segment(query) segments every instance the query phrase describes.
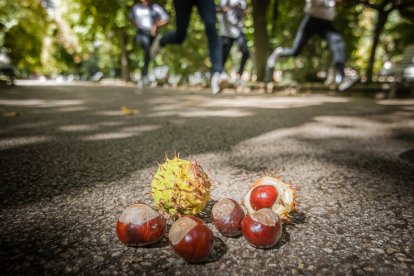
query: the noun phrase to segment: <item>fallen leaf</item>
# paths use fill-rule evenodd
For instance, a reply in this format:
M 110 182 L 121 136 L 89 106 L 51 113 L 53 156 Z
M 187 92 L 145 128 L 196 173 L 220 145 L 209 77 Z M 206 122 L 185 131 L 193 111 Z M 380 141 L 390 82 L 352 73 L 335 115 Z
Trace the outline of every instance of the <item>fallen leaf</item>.
M 131 109 L 126 106 L 122 106 L 121 109 L 122 113 L 125 115 L 135 115 L 139 113 L 139 110 L 135 109 Z
M 3 117 L 16 117 L 20 116 L 20 113 L 16 111 L 11 111 L 13 112 L 9 112 L 3 113 Z

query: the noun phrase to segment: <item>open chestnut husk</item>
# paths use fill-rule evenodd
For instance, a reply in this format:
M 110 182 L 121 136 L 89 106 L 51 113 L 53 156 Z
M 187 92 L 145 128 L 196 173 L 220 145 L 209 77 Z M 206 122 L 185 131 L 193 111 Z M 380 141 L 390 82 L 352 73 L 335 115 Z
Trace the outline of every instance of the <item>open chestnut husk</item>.
M 170 245 L 179 256 L 191 263 L 199 263 L 207 260 L 214 247 L 214 236 L 212 232 L 202 220 L 194 216 L 190 215 L 179 219 L 172 225 L 168 236 Z
M 212 209 L 211 215 L 211 219 L 217 230 L 224 236 L 233 237 L 237 236 L 241 234 L 241 222 L 244 218 L 245 214 L 243 210 L 239 204 L 235 201 L 231 199 L 222 199 L 215 204 Z
M 297 211 L 297 205 L 296 198 L 297 189 L 291 184 L 284 182 L 281 177 L 264 176 L 256 180 L 249 191 L 243 196 L 243 204 L 249 214 L 264 208 L 268 208 L 273 210 L 282 220 L 287 221 L 291 220 L 289 214 L 292 212 Z
M 160 240 L 166 231 L 166 221 L 159 213 L 147 205 L 145 204 L 133 204 L 125 209 L 117 221 L 116 228 L 117 235 L 120 241 L 130 246 L 145 246 L 156 242 Z
M 241 224 L 241 227 L 243 235 L 248 242 L 255 247 L 260 248 L 270 248 L 274 246 L 279 240 L 282 235 L 282 223 L 280 218 L 275 212 L 270 209 L 261 209 L 253 213 L 246 215 Z

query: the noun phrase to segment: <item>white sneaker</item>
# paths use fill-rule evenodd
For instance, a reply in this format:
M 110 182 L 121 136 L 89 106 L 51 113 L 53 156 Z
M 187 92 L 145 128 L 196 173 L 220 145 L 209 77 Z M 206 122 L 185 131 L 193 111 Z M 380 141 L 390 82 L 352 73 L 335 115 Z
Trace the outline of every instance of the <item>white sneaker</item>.
M 241 88 L 245 86 L 245 84 L 244 80 L 240 77 L 239 78 L 238 77 L 234 83 L 235 87 L 237 88 Z
M 266 83 L 265 88 L 265 92 L 268 93 L 274 93 L 275 91 L 275 84 L 272 82 L 268 82 L 270 83 Z
M 353 77 L 345 77 L 340 84 L 339 83 L 338 90 L 341 92 L 343 92 L 349 89 L 360 80 L 360 78 L 359 76 L 355 76 Z
M 226 73 L 224 73 L 214 72 L 211 78 L 211 88 L 212 94 L 216 95 L 217 94 L 221 92 L 222 92 L 223 89 L 227 87 L 228 83 L 228 77 Z
M 145 87 L 148 87 L 150 84 L 151 83 L 148 77 L 149 76 L 144 76 L 137 82 L 137 86 L 140 90 L 141 89 Z
M 272 53 L 267 60 L 267 68 L 274 68 L 277 60 L 278 59 L 280 54 L 283 50 L 283 48 L 281 47 L 277 47 Z
M 160 41 L 162 37 L 161 35 L 157 35 L 154 40 L 151 46 L 150 51 L 150 55 L 151 59 L 154 59 L 157 55 L 161 49 Z

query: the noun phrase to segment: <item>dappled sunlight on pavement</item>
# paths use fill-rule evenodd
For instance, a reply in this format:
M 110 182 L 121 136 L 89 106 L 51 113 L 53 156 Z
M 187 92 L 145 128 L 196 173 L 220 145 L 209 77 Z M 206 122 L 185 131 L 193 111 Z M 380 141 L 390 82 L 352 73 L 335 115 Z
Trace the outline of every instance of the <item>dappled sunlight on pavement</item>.
M 277 97 L 261 96 L 263 97 L 247 96 L 243 97 L 237 96 L 230 98 L 213 98 L 204 96 L 194 95 L 189 96 L 185 95 L 177 95 L 175 98 L 162 96 L 156 98 L 150 101 L 154 106 L 153 112 L 144 115 L 154 117 L 171 116 L 194 117 L 244 117 L 254 115 L 249 109 L 257 108 L 270 109 L 279 109 L 296 108 L 314 106 L 329 103 L 344 103 L 349 102 L 349 99 L 344 98 L 321 96 L 297 97 Z
M 2 184 L 0 188 L 2 254 L 0 260 L 11 264 L 8 268 L 19 274 L 37 271 L 49 274 L 89 274 L 132 271 L 136 274 L 174 274 L 177 270 L 192 275 L 234 272 L 246 267 L 261 275 L 267 275 L 275 269 L 282 274 L 323 271 L 329 274 L 350 274 L 377 270 L 389 275 L 412 271 L 413 259 L 410 244 L 414 229 L 413 150 L 414 133 L 413 106 L 402 101 L 377 103 L 373 100 L 317 96 L 295 97 L 276 97 L 267 95 L 214 97 L 206 93 L 195 94 L 158 91 L 137 96 L 132 91 L 97 88 L 82 90 L 69 86 L 36 90 L 19 87 L 12 93 L 0 95 L 0 112 L 20 111 L 19 117 L 0 117 L 0 172 Z M 181 158 L 197 160 L 208 174 L 213 186 L 210 207 L 219 199 L 230 197 L 238 201 L 257 178 L 266 174 L 279 176 L 299 187 L 299 210 L 290 222 L 285 224 L 282 242 L 270 250 L 260 250 L 247 245 L 243 237 L 229 238 L 220 235 L 211 223 L 208 210 L 201 215 L 225 249 L 223 254 L 213 253 L 212 261 L 201 265 L 190 265 L 179 259 L 165 242 L 143 248 L 126 247 L 118 241 L 115 231 L 116 220 L 126 206 L 137 202 L 153 204 L 150 185 L 153 175 L 166 154 L 170 156 L 179 151 Z M 139 110 L 138 114 L 126 115 L 120 110 L 123 105 Z M 41 101 L 26 101 L 24 96 Z M 83 107 L 74 113 L 72 108 Z M 75 105 L 62 106 L 63 102 Z
M 193 110 L 186 112 L 182 112 L 176 115 L 178 115 L 182 117 L 230 117 L 228 118 L 235 117 L 243 117 L 252 115 L 252 113 L 250 112 L 239 110 L 203 110 L 205 111 L 199 110 Z
M 414 100 L 412 99 L 386 99 L 388 100 L 384 100 L 378 101 L 378 104 L 383 105 L 391 105 L 400 106 L 398 105 L 405 106 L 413 106 L 414 104 Z
M 248 163 L 254 160 L 268 159 L 274 157 L 286 155 L 320 153 L 328 154 L 342 152 L 343 157 L 351 157 L 355 155 L 364 153 L 364 151 L 395 155 L 399 152 L 414 145 L 394 138 L 400 129 L 410 129 L 414 130 L 414 121 L 409 119 L 403 114 L 397 112 L 386 115 L 378 115 L 368 116 L 364 118 L 359 117 L 341 116 L 318 116 L 313 118 L 311 122 L 302 125 L 297 127 L 278 129 L 247 140 L 235 146 L 233 150 L 241 156 L 248 156 L 248 159 L 244 158 Z M 244 152 L 245 147 L 247 149 L 254 145 L 256 151 L 250 152 Z M 380 147 L 377 145 L 386 142 L 386 147 Z M 383 122 L 384 118 L 388 118 L 389 122 Z M 286 162 L 282 162 L 283 166 L 287 166 Z M 315 157 L 320 158 L 317 154 Z
M 58 128 L 59 130 L 67 132 L 71 132 L 86 131 L 93 131 L 98 129 L 98 126 L 96 125 L 68 125 L 66 126 L 62 126 Z
M 85 103 L 84 101 L 80 100 L 53 100 L 31 99 L 9 100 L 0 99 L 0 106 L 4 105 L 9 106 L 19 106 L 40 107 L 45 107 L 43 108 L 55 107 L 68 106 L 81 105 Z
M 233 107 L 256 108 L 272 108 L 276 109 L 280 108 L 282 109 L 286 108 L 305 107 L 315 105 L 320 105 L 326 103 L 342 103 L 349 102 L 349 99 L 343 98 L 323 96 L 296 97 L 237 97 L 227 99 L 212 99 L 203 103 L 202 106 L 209 107 L 226 107 L 230 108 Z
M 150 125 L 143 125 L 139 126 L 129 127 L 123 128 L 121 129 L 116 132 L 108 132 L 100 133 L 89 136 L 83 138 L 83 140 L 88 141 L 109 140 L 114 139 L 118 139 L 127 138 L 131 137 L 145 134 L 145 132 L 152 131 L 159 129 L 162 126 Z
M 83 140 L 88 141 L 108 140 L 117 139 L 128 138 L 134 136 L 134 134 L 132 133 L 115 132 L 111 133 L 110 132 L 106 132 L 104 133 L 96 134 L 89 136 L 84 137 Z
M 26 136 L 22 137 L 18 137 L 6 138 L 0 139 L 0 150 L 10 149 L 16 147 L 24 146 L 29 145 L 40 143 L 48 142 L 52 140 L 52 137 L 44 136 Z

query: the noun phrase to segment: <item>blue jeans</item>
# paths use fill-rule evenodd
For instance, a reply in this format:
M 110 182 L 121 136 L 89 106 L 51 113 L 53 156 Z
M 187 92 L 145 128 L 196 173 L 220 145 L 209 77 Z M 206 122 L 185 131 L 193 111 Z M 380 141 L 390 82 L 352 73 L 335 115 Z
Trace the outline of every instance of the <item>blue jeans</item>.
M 136 39 L 137 44 L 141 46 L 144 51 L 144 64 L 141 72 L 142 76 L 147 76 L 148 74 L 148 70 L 150 59 L 150 48 L 153 42 L 154 38 L 149 34 L 142 32 L 138 32 Z
M 168 44 L 181 44 L 185 40 L 187 33 L 193 6 L 196 6 L 203 22 L 205 26 L 205 31 L 207 36 L 209 53 L 212 65 L 211 72 L 223 72 L 222 59 L 222 49 L 219 37 L 216 28 L 216 8 L 213 0 L 174 0 L 174 6 L 176 13 L 176 30 L 163 35 L 160 41 L 162 47 Z
M 221 37 L 223 50 L 223 67 L 229 56 L 232 47 L 234 43 L 238 44 L 239 49 L 242 54 L 240 65 L 238 72 L 239 76 L 243 75 L 245 65 L 249 57 L 249 52 L 246 39 L 245 34 L 241 33 L 239 37 L 235 38 L 232 38 L 223 36 Z

